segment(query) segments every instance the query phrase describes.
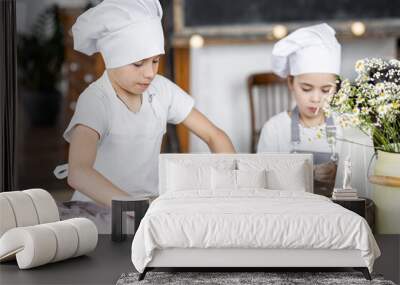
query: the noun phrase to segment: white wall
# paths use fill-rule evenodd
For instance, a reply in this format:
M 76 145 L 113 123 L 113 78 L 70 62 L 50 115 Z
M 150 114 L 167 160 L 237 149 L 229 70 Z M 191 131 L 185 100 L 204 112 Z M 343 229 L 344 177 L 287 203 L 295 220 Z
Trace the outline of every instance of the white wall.
M 270 59 L 268 55 L 272 52 L 272 45 L 266 45 L 240 46 L 213 46 L 191 50 L 191 78 L 190 87 L 191 93 L 196 101 L 196 107 L 231 137 L 235 146 L 239 150 L 244 151 L 249 148 L 250 129 L 249 106 L 247 98 L 246 83 L 247 76 L 252 73 L 264 71 L 266 67 L 270 66 Z M 190 148 L 192 152 L 204 152 L 208 150 L 207 146 L 201 141 L 193 136 L 190 136 Z
M 271 69 L 270 55 L 272 50 L 272 44 L 259 44 L 254 45 L 210 46 L 191 50 L 191 74 L 190 85 L 191 95 L 196 99 L 196 107 L 207 116 L 230 136 L 237 151 L 245 153 L 250 151 L 250 118 L 249 105 L 247 97 L 246 80 L 249 74 L 257 72 L 264 72 Z M 342 42 L 342 76 L 355 78 L 354 64 L 358 59 L 366 57 L 396 57 L 396 38 L 386 39 L 362 39 Z M 190 152 L 208 152 L 207 146 L 195 136 L 190 135 Z

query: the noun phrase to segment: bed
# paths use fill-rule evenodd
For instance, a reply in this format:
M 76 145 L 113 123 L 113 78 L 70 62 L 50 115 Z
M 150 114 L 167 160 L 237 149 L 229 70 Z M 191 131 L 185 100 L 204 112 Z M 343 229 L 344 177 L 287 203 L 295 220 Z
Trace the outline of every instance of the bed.
M 139 279 L 142 280 L 147 272 L 155 268 L 212 267 L 232 267 L 242 271 L 246 268 L 297 267 L 351 267 L 362 271 L 366 279 L 370 279 L 374 261 L 380 255 L 380 251 L 365 219 L 322 196 L 313 194 L 313 171 L 312 156 L 308 154 L 270 154 L 161 154 L 159 162 L 159 186 L 160 196 L 151 204 L 136 233 L 132 245 L 132 262 L 140 274 Z

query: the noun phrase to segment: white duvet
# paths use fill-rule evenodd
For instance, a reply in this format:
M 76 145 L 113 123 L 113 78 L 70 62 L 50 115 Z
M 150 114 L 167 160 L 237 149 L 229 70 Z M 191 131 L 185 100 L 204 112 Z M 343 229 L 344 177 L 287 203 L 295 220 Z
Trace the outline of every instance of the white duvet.
M 322 196 L 304 192 L 251 189 L 236 191 L 220 191 L 216 192 L 200 191 L 184 191 L 167 193 L 154 200 L 139 227 L 132 244 L 132 261 L 137 270 L 141 273 L 152 258 L 155 249 L 175 248 L 272 248 L 276 249 L 285 248 L 296 249 L 359 249 L 367 267 L 372 272 L 374 260 L 381 254 L 366 220 L 354 213 L 332 202 L 327 198 Z

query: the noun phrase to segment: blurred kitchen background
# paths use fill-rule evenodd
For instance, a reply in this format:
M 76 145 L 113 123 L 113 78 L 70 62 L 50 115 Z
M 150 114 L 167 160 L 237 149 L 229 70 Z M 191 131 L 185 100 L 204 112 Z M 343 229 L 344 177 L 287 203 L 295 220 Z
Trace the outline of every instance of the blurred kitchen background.
M 250 96 L 258 85 L 273 83 L 275 79 L 267 79 L 271 64 L 270 59 L 273 44 L 288 33 L 299 27 L 315 23 L 326 22 L 336 29 L 338 38 L 342 45 L 342 76 L 355 78 L 354 64 L 359 58 L 370 57 L 399 58 L 400 50 L 400 0 L 394 0 L 285 0 L 160 0 L 164 10 L 163 18 L 166 40 L 166 53 L 160 65 L 160 73 L 174 81 L 195 98 L 197 107 L 230 136 L 238 152 L 248 153 L 254 151 L 254 139 L 257 135 L 257 130 L 268 117 L 252 120 L 255 111 L 250 104 Z M 89 57 L 74 51 L 70 29 L 81 12 L 102 1 L 70 0 L 17 0 L 18 89 L 17 168 L 17 189 L 44 187 L 60 201 L 67 201 L 72 194 L 65 180 L 57 180 L 52 173 L 56 165 L 67 162 L 68 146 L 61 135 L 71 119 L 78 95 L 104 72 L 104 66 L 100 54 Z M 169 126 L 163 146 L 164 152 L 208 152 L 206 145 L 186 131 L 182 126 Z M 273 103 L 284 110 L 290 107 L 288 102 Z

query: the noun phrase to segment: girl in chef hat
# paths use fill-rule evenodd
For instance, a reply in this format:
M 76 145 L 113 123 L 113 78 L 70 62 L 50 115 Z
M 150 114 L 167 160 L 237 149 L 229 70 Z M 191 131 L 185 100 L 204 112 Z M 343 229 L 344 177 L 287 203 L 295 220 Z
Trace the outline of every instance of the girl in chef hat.
M 272 54 L 272 71 L 281 77 L 287 78 L 288 86 L 295 99 L 296 105 L 290 112 L 283 112 L 273 117 L 263 126 L 258 145 L 258 152 L 303 152 L 312 153 L 315 167 L 314 176 L 315 180 L 314 187 L 314 192 L 329 195 L 333 187 L 336 174 L 336 164 L 337 154 L 332 153 L 326 134 L 326 129 L 335 130 L 333 119 L 325 117 L 322 106 L 327 95 L 336 90 L 336 82 L 340 73 L 341 53 L 341 47 L 335 37 L 335 32 L 327 23 L 298 29 L 275 44 Z
M 235 152 L 233 145 L 225 133 L 214 125 L 194 107 L 193 99 L 175 84 L 157 73 L 160 56 L 164 53 L 164 40 L 161 22 L 162 10 L 158 0 L 104 0 L 103 2 L 81 15 L 72 28 L 75 49 L 88 55 L 100 52 L 104 59 L 106 70 L 102 76 L 88 87 L 79 97 L 74 115 L 64 134 L 64 138 L 70 143 L 68 175 L 68 182 L 76 191 L 72 200 L 93 200 L 104 205 L 111 205 L 112 196 L 124 196 L 135 195 L 158 196 L 158 159 L 163 135 L 166 131 L 166 123 L 177 124 L 181 123 L 207 143 L 212 152 L 220 152 L 231 153 Z

